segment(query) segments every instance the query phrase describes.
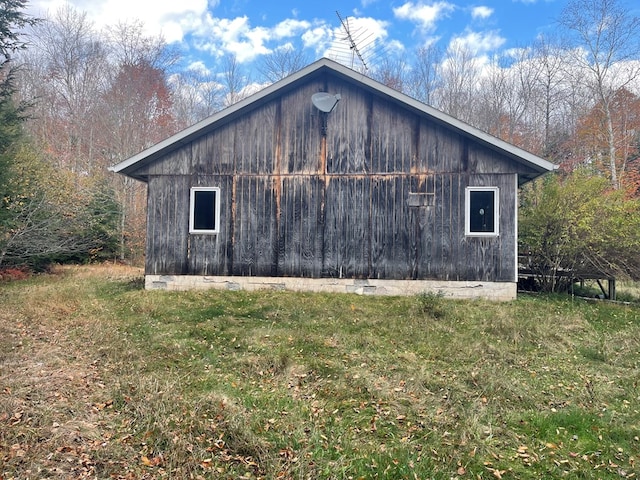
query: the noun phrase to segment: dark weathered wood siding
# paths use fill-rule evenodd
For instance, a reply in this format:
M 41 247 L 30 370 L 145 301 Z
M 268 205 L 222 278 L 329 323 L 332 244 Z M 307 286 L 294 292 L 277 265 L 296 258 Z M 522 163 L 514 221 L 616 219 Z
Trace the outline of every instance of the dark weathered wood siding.
M 148 222 L 146 274 L 234 275 L 515 281 L 517 172 L 523 167 L 417 112 L 412 111 L 371 92 L 327 75 L 266 101 L 146 167 L 142 173 L 148 176 Z M 465 186 L 499 186 L 500 190 L 500 235 L 496 237 L 464 237 Z M 219 186 L 221 193 L 221 227 L 218 235 L 188 234 L 189 191 L 192 186 Z M 335 110 L 326 117 L 326 137 L 321 136 L 322 114 L 310 104 L 311 95 L 319 91 L 340 93 L 342 98 Z

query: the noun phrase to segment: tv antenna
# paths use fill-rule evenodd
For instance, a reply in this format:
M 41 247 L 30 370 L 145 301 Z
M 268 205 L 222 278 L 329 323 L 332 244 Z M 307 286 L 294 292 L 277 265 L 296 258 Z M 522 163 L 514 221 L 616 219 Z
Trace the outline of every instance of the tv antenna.
M 368 67 L 364 58 L 358 46 L 349 26 L 348 17 L 345 21 L 342 17 L 338 11 L 335 11 L 345 32 L 346 36 L 345 40 L 348 42 L 349 47 L 351 51 L 351 67 L 353 70 L 354 62 L 356 55 L 362 64 L 365 71 L 367 71 Z

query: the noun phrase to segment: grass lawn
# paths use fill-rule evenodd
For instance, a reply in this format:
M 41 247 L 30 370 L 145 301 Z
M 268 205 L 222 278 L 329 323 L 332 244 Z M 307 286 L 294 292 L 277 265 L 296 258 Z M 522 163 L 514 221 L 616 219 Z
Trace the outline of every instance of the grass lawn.
M 170 292 L 142 290 L 141 271 L 119 266 L 63 267 L 53 274 L 0 285 L 0 479 L 432 479 L 536 479 L 540 478 L 601 479 L 639 478 L 640 467 L 640 307 L 559 296 L 521 296 L 513 302 L 459 301 L 426 294 L 412 297 L 379 297 L 279 292 Z

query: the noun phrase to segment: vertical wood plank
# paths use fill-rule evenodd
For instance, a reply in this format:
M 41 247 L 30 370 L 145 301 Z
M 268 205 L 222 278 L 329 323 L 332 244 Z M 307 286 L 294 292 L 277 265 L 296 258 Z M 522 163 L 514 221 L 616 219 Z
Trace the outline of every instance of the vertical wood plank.
M 325 252 L 323 270 L 325 276 L 340 278 L 368 278 L 369 251 L 370 185 L 370 179 L 363 177 L 336 176 L 330 179 L 326 189 L 324 252 Z
M 147 267 L 149 272 L 173 274 L 184 274 L 188 272 L 187 247 L 189 200 L 189 176 L 175 177 L 159 176 L 150 178 L 149 185 L 149 204 L 148 221 L 151 229 L 147 244 Z
M 327 138 L 327 173 L 332 174 L 361 174 L 371 172 L 371 131 L 372 97 L 364 92 L 345 85 L 343 89 L 342 98 L 336 108 L 327 118 L 328 133 Z

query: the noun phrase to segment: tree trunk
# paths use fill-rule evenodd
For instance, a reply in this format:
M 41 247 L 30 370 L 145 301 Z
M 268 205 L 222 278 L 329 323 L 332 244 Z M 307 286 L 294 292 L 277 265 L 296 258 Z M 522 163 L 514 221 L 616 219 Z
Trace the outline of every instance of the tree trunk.
M 127 203 L 127 190 L 125 185 L 125 191 L 123 196 L 123 200 L 121 204 L 120 232 L 120 260 L 123 261 L 126 259 L 126 246 L 125 231 L 126 227 Z
M 618 189 L 619 187 L 618 175 L 616 161 L 616 154 L 615 137 L 611 115 L 611 110 L 607 101 L 605 104 L 605 111 L 607 127 L 607 135 L 609 151 L 610 173 L 610 178 L 613 189 Z

